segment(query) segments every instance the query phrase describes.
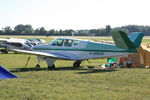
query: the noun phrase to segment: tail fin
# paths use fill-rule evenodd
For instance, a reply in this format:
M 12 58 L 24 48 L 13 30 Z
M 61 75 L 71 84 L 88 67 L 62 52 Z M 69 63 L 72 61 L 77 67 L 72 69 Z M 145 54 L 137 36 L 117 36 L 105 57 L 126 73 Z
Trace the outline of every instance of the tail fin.
M 142 41 L 142 39 L 144 35 L 143 33 L 139 32 L 132 32 L 131 34 L 130 32 L 129 38 L 133 43 L 136 49 L 137 48 L 140 46 L 140 45 Z
M 129 37 L 126 35 L 127 34 L 121 31 L 117 32 L 112 33 L 112 36 L 115 43 L 117 47 L 127 49 L 133 49 L 138 48 L 140 44 L 143 37 L 143 33 L 137 33 L 139 34 L 135 33 L 137 34 L 133 33 L 135 34 L 132 33 Z

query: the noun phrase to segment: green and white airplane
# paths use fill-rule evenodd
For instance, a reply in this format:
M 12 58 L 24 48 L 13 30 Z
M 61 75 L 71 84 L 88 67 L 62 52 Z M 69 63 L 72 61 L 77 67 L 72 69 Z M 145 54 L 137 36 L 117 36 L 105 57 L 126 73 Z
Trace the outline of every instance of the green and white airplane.
M 118 56 L 129 55 L 127 54 L 135 53 L 137 52 L 136 47 L 137 49 L 140 45 L 143 37 L 144 36 L 143 33 L 139 32 L 135 32 L 131 33 L 128 37 L 124 32 L 120 31 L 118 32 L 112 33 L 112 36 L 115 44 L 104 43 L 100 43 L 92 41 L 79 39 L 69 38 L 58 38 L 54 40 L 52 40 L 49 44 L 39 45 L 32 48 L 32 51 L 23 50 L 13 49 L 13 51 L 30 54 L 37 55 L 38 63 L 36 66 L 36 67 L 40 67 L 40 60 L 45 60 L 48 66 L 48 69 L 54 69 L 55 67 L 55 65 L 54 64 L 57 59 L 74 60 L 75 61 L 73 65 L 73 67 L 79 67 L 82 61 L 90 59 L 108 58 Z

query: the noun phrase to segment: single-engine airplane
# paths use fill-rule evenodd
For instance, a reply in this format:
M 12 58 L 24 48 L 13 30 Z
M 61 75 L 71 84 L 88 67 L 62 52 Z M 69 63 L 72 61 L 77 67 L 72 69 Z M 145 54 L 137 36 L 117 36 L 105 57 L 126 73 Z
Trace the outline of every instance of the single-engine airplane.
M 49 70 L 51 69 L 55 69 L 55 65 L 54 64 L 57 59 L 73 60 L 75 61 L 73 65 L 73 67 L 79 67 L 82 61 L 90 59 L 103 58 L 107 58 L 111 57 L 127 55 L 132 53 L 136 53 L 137 52 L 136 47 L 137 49 L 140 45 L 143 37 L 144 36 L 143 33 L 139 32 L 134 32 L 129 35 L 129 38 L 124 32 L 120 31 L 118 32 L 112 33 L 112 37 L 115 43 L 115 44 L 93 42 L 95 41 L 84 40 L 71 38 L 58 38 L 54 40 L 53 40 L 48 44 L 34 46 L 32 49 L 32 51 L 23 50 L 13 49 L 11 50 L 18 52 L 30 54 L 37 55 L 38 63 L 36 66 L 36 67 L 40 67 L 40 60 L 44 59 L 46 61 Z

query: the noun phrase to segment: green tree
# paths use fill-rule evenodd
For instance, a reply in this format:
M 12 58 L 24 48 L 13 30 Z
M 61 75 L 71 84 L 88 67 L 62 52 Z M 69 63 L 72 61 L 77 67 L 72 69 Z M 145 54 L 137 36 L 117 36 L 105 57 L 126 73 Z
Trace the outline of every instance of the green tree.
M 36 35 L 37 34 L 43 35 L 42 34 L 44 35 L 48 33 L 45 29 L 44 27 L 40 27 L 42 28 L 37 28 L 35 31 Z
M 52 30 L 49 30 L 49 34 L 54 35 L 55 34 L 55 30 L 54 29 L 50 29 Z
M 18 34 L 23 34 L 24 29 L 24 25 L 20 24 L 16 26 L 15 25 L 14 31 Z
M 26 34 L 30 34 L 31 32 L 31 34 L 35 32 L 34 31 L 31 25 L 24 25 L 24 30 Z
M 10 26 L 7 26 L 3 28 L 3 32 L 6 34 L 11 34 L 12 32 L 12 30 Z
M 33 29 L 31 25 L 26 25 L 20 24 L 16 26 L 15 25 L 14 32 L 16 32 L 18 34 L 29 34 L 34 33 Z
M 107 25 L 105 29 L 106 34 L 109 34 L 111 31 L 111 26 L 109 25 Z
M 111 32 L 122 31 L 128 34 L 129 34 L 129 33 L 128 29 L 117 27 L 118 28 L 113 28 Z

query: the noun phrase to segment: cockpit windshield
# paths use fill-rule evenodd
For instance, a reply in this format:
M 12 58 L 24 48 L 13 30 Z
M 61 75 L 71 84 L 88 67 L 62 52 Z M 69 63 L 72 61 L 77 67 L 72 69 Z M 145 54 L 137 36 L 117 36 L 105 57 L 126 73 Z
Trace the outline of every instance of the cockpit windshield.
M 61 39 L 59 38 L 55 40 L 52 40 L 49 44 L 53 46 L 59 46 L 70 47 L 80 44 L 80 41 L 76 40 L 68 39 Z
M 53 40 L 49 43 L 53 46 L 63 46 L 63 41 L 65 40 L 61 39 L 55 39 L 57 40 Z

